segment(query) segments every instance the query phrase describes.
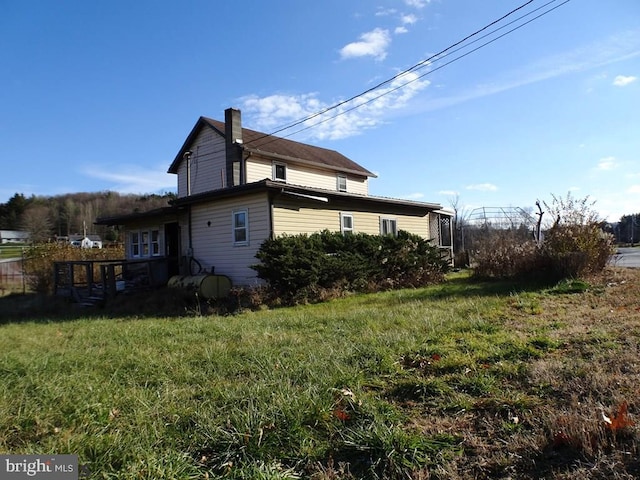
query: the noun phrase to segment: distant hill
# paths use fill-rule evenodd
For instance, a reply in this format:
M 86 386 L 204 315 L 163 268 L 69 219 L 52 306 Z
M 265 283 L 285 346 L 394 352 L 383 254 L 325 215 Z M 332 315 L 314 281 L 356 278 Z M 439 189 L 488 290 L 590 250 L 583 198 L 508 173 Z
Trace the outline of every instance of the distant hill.
M 87 192 L 71 193 L 54 196 L 35 196 L 27 197 L 22 194 L 17 193 L 4 204 L 0 203 L 0 230 L 22 230 L 30 232 L 32 239 L 44 241 L 55 236 L 66 236 L 85 232 L 99 235 L 108 242 L 118 240 L 118 232 L 110 227 L 94 225 L 96 218 L 144 211 L 166 206 L 170 200 L 175 199 L 175 194 L 167 193 L 162 195 L 152 194 L 147 195 L 121 194 L 109 191 L 91 193 Z

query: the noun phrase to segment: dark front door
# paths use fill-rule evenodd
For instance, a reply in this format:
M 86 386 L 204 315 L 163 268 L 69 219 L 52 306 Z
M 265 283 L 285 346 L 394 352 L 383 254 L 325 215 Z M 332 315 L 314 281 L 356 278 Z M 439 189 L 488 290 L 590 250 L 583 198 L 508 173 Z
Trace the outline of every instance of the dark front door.
M 165 224 L 165 253 L 168 263 L 168 271 L 169 277 L 179 274 L 179 263 L 180 241 L 180 229 L 177 222 Z

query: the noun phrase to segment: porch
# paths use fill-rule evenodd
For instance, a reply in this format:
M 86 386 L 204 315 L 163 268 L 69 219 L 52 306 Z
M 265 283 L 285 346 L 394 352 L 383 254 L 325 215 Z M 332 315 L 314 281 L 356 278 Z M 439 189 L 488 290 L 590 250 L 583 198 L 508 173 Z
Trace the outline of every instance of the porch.
M 151 289 L 166 285 L 168 281 L 168 261 L 165 257 L 140 260 L 110 260 L 62 261 L 54 262 L 54 295 L 66 297 L 83 306 L 91 306 L 101 304 L 121 293 L 127 294 Z

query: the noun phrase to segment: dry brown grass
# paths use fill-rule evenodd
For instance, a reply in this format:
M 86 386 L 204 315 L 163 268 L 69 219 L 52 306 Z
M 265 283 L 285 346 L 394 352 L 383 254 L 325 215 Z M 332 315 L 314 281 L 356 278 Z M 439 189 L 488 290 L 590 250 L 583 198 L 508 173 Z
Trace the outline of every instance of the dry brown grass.
M 543 329 L 558 342 L 558 348 L 528 363 L 524 374 L 505 383 L 504 392 L 517 391 L 519 398 L 478 400 L 472 409 L 449 416 L 425 416 L 415 420 L 415 424 L 427 433 L 444 432 L 462 436 L 464 453 L 437 471 L 431 471 L 432 477 L 459 480 L 487 478 L 510 479 L 533 479 L 543 478 L 563 480 L 640 478 L 639 426 L 640 402 L 640 270 L 624 269 L 607 269 L 601 274 L 588 280 L 592 288 L 578 295 L 556 295 L 536 296 L 535 309 L 517 308 L 510 312 L 509 328 L 530 335 L 538 329 Z M 604 418 L 614 419 L 613 426 Z

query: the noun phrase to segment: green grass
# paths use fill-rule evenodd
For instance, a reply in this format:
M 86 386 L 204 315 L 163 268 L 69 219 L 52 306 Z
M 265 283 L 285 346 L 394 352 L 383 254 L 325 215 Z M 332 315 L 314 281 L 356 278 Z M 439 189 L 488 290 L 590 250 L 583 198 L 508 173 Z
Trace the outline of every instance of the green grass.
M 232 316 L 144 317 L 82 317 L 76 314 L 54 320 L 47 316 L 0 326 L 0 451 L 11 453 L 74 453 L 92 471 L 92 478 L 143 479 L 172 478 L 410 478 L 464 478 L 461 465 L 480 451 L 496 465 L 509 464 L 531 446 L 523 439 L 550 435 L 536 416 L 551 403 L 561 404 L 569 393 L 538 372 L 548 357 L 560 359 L 556 370 L 569 375 L 571 369 L 561 358 L 569 340 L 575 343 L 575 351 L 593 356 L 615 347 L 616 333 L 602 326 L 591 336 L 580 331 L 573 337 L 557 335 L 569 319 L 556 313 L 544 319 L 548 301 L 571 303 L 577 294 L 550 293 L 530 287 L 527 293 L 505 283 L 474 283 L 459 274 L 446 284 L 428 288 L 355 296 L 322 304 L 245 313 Z M 497 442 L 512 443 L 514 456 L 496 449 Z
M 28 245 L 26 244 L 4 243 L 6 244 L 0 244 L 0 259 L 18 258 L 22 258 L 22 253 L 24 249 L 28 248 Z

